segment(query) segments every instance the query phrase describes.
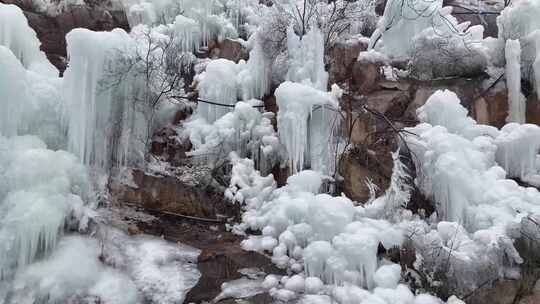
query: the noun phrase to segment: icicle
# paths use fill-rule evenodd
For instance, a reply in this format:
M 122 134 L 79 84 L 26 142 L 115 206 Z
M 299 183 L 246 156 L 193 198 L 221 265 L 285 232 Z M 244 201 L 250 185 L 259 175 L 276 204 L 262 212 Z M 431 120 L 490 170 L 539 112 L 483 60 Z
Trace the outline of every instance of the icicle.
M 180 15 L 177 16 L 173 25 L 176 36 L 175 38 L 179 40 L 176 42 L 180 44 L 180 48 L 182 52 L 190 52 L 197 51 L 202 42 L 201 34 L 199 24 L 194 20 Z
M 507 40 L 505 52 L 506 60 L 506 75 L 508 91 L 509 105 L 509 111 L 507 119 L 507 122 L 525 123 L 526 105 L 526 100 L 521 91 L 521 48 L 518 40 Z
M 536 186 L 540 184 L 540 163 L 539 159 L 540 147 L 540 126 L 529 124 L 520 125 L 513 123 L 505 125 L 501 130 L 501 134 L 494 140 L 497 147 L 496 158 L 497 162 L 506 170 L 509 177 L 519 178 L 524 181 Z
M 310 30 L 307 34 L 302 37 L 298 37 L 295 33 L 292 25 L 287 32 L 289 63 L 289 67 L 286 78 L 288 81 L 299 82 L 310 81 L 313 87 L 323 91 L 327 91 L 328 81 L 328 74 L 325 70 L 324 65 L 324 38 L 322 32 L 316 27 Z
M 144 150 L 147 129 L 146 121 L 139 110 L 135 109 L 134 100 L 139 98 L 136 94 L 137 80 L 130 75 L 117 75 L 124 71 L 117 71 L 115 61 L 118 55 L 124 56 L 129 54 L 129 46 L 131 39 L 127 33 L 118 29 L 111 32 L 93 32 L 82 29 L 77 29 L 67 34 L 68 53 L 70 57 L 70 65 L 65 74 L 65 98 L 67 102 L 65 114 L 65 122 L 68 135 L 68 149 L 80 157 L 84 164 L 107 170 L 114 165 L 124 165 L 130 156 L 140 157 L 140 152 Z M 115 80 L 107 80 L 106 77 L 121 77 L 121 81 L 114 87 L 107 86 Z
M 334 109 L 338 109 L 338 104 L 337 99 L 341 94 L 340 90 L 337 86 L 333 87 L 333 93 L 328 93 L 315 89 L 310 86 L 297 83 L 285 82 L 279 86 L 275 93 L 277 103 L 279 107 L 278 118 L 278 127 L 280 140 L 284 145 L 288 154 L 289 167 L 292 173 L 300 172 L 304 167 L 305 163 L 311 160 L 310 150 L 317 145 L 326 145 L 332 142 L 329 138 L 331 133 L 332 127 L 329 120 L 323 115 L 327 112 L 323 111 L 316 115 L 313 124 L 315 130 L 309 130 L 309 120 L 312 119 L 312 112 L 315 106 L 329 106 Z M 313 155 L 315 159 L 318 157 L 325 157 L 321 160 L 317 159 L 316 162 L 321 170 L 324 166 L 327 171 L 333 167 L 324 165 L 319 162 L 328 162 L 329 158 L 323 154 L 331 154 L 332 149 L 324 148 L 322 150 L 316 149 Z M 315 142 L 309 143 L 310 139 L 319 141 L 322 140 L 327 143 Z

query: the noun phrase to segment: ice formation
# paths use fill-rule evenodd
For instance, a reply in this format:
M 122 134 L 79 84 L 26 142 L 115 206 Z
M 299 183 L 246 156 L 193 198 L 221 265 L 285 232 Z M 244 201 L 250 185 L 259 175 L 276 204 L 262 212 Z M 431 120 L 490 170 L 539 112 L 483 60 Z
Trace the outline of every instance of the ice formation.
M 61 79 L 54 77 L 43 76 L 35 72 L 26 70 L 9 49 L 0 45 L 0 64 L 2 68 L 0 72 L 0 89 L 3 98 L 3 109 L 0 113 L 0 135 L 9 136 L 30 134 L 37 135 L 53 148 L 63 147 L 65 139 L 62 133 L 60 119 L 61 115 L 62 99 L 60 92 L 61 84 Z
M 34 30 L 29 25 L 21 9 L 14 5 L 0 4 L 0 45 L 4 45 L 12 51 L 26 69 L 39 73 L 45 76 L 58 76 L 58 71 L 48 60 L 44 52 L 40 51 L 40 43 Z
M 24 68 L 10 50 L 5 47 L 0 45 L 0 64 L 2 68 L 0 71 L 0 90 L 2 93 L 4 99 L 2 112 L 0 112 L 0 134 L 7 136 L 17 135 L 20 128 L 24 108 L 28 103 L 29 98 L 26 89 L 26 71 Z
M 433 41 L 441 40 L 450 46 L 455 48 L 452 51 L 475 48 L 470 42 L 477 42 L 483 38 L 475 33 L 479 32 L 474 29 L 468 30 L 469 23 L 460 23 L 451 15 L 452 7 L 443 7 L 443 0 L 425 1 L 390 0 L 386 4 L 384 14 L 370 40 L 369 49 L 379 49 L 390 57 L 403 58 L 414 57 L 416 48 L 420 45 L 426 45 Z M 430 55 L 421 50 L 418 55 L 427 59 Z M 442 43 L 433 42 L 433 45 L 440 51 Z M 437 60 L 437 58 L 430 58 L 430 60 Z
M 47 303 L 64 303 L 72 301 L 106 301 L 110 303 L 126 304 L 137 303 L 139 299 L 137 289 L 127 276 L 116 270 L 108 268 L 99 262 L 100 248 L 97 240 L 76 236 L 67 236 L 60 241 L 57 248 L 50 257 L 31 265 L 18 274 L 15 282 L 14 297 L 9 303 L 21 303 L 27 299 Z
M 538 125 L 528 124 L 521 125 L 513 123 L 502 127 L 500 135 L 494 140 L 497 146 L 496 159 L 498 164 L 502 166 L 510 177 L 520 178 L 523 181 L 535 186 L 540 186 L 540 128 Z
M 209 41 L 214 39 L 220 41 L 226 38 L 236 38 L 238 34 L 237 30 L 238 22 L 233 22 L 225 15 L 228 13 L 235 15 L 236 21 L 239 14 L 240 4 L 236 1 L 231 1 L 227 4 L 214 0 L 203 1 L 195 0 L 161 0 L 157 1 L 137 0 L 124 0 L 124 5 L 130 26 L 134 27 L 139 24 L 145 24 L 151 26 L 175 23 L 176 27 L 186 26 L 186 29 L 179 29 L 182 37 L 187 40 L 198 44 L 197 47 L 202 46 L 207 46 Z
M 75 229 L 85 229 L 85 224 L 88 220 L 86 211 L 81 197 L 89 196 L 89 186 L 85 169 L 72 154 L 62 151 L 56 152 L 46 149 L 46 145 L 39 139 L 33 136 L 26 136 L 6 138 L 0 136 L 0 206 L 2 216 L 0 218 L 0 271 L 2 275 L 0 279 L 0 286 L 6 281 L 9 282 L 18 270 L 33 262 L 37 259 L 48 255 L 56 246 L 59 234 L 64 230 L 64 226 L 71 227 Z M 0 287 L 0 298 L 4 290 Z
M 151 236 L 129 236 L 120 231 L 113 228 L 104 227 L 100 234 L 104 243 L 103 248 L 106 264 L 111 265 L 123 270 L 125 274 L 137 289 L 139 297 L 151 303 L 170 304 L 183 302 L 186 294 L 198 281 L 201 275 L 197 268 L 196 262 L 201 250 L 178 243 L 171 243 Z
M 236 78 L 239 71 L 238 65 L 235 62 L 225 59 L 212 60 L 206 67 L 206 69 L 198 78 L 198 87 L 201 100 L 233 106 L 237 101 L 238 95 L 237 83 Z M 202 102 L 198 106 L 197 111 L 200 116 L 204 118 L 210 123 L 212 123 L 224 115 L 232 109 L 224 106 L 218 106 Z
M 200 29 L 198 23 L 194 20 L 181 15 L 178 15 L 175 19 L 173 26 L 175 38 L 178 39 L 178 43 L 182 46 L 180 48 L 182 52 L 188 52 L 197 51 L 202 43 L 201 40 L 201 34 Z
M 321 91 L 306 84 L 286 82 L 280 85 L 275 93 L 276 99 L 279 109 L 277 120 L 280 140 L 287 150 L 289 169 L 294 173 L 301 171 L 305 166 L 310 164 L 325 174 L 331 175 L 334 152 L 335 138 L 332 134 L 336 130 L 339 123 L 339 108 L 338 99 L 341 95 L 341 90 L 335 84 L 332 88 L 332 92 Z
M 245 249 L 272 252 L 272 260 L 277 266 L 289 269 L 292 273 L 287 276 L 279 277 L 272 274 L 266 277 L 262 284 L 276 300 L 288 301 L 299 298 L 300 303 L 331 303 L 336 300 L 340 303 L 363 303 L 368 300 L 377 303 L 396 303 L 397 298 L 403 303 L 416 303 L 420 301 L 439 304 L 444 302 L 434 297 L 422 294 L 415 296 L 406 285 L 401 285 L 401 267 L 379 259 L 376 254 L 380 243 L 386 248 L 401 244 L 408 226 L 415 222 L 394 225 L 379 217 L 384 214 L 378 212 L 371 206 L 357 207 L 346 197 L 335 197 L 317 193 L 322 181 L 320 173 L 308 170 L 289 177 L 287 185 L 277 189 L 272 175 L 264 177 L 254 168 L 253 161 L 231 154 L 233 165 L 230 188 L 225 192 L 231 200 L 242 203 L 244 210 L 242 222 L 234 228 L 239 233 L 249 229 L 262 231 L 262 235 L 251 235 L 241 244 Z M 454 297 L 447 303 L 462 303 Z
M 286 80 L 293 82 L 301 82 L 308 81 L 315 88 L 322 91 L 326 91 L 328 84 L 328 74 L 325 70 L 324 63 L 324 38 L 322 33 L 319 29 L 315 27 L 302 37 L 296 35 L 292 26 L 287 30 L 287 43 L 288 59 L 289 65 Z
M 526 117 L 526 100 L 521 91 L 521 47 L 518 40 L 507 40 L 505 49 L 506 63 L 506 81 L 508 89 L 509 109 L 507 120 L 507 122 L 525 123 Z
M 233 151 L 244 157 L 249 157 L 255 160 L 260 169 L 265 172 L 271 168 L 273 160 L 280 151 L 278 139 L 271 122 L 272 113 L 262 113 L 252 106 L 261 104 L 255 100 L 251 100 L 251 104 L 246 102 L 237 102 L 233 111 L 226 114 L 210 125 L 204 118 L 196 117 L 184 123 L 184 133 L 187 133 L 194 148 L 189 154 L 193 156 L 206 156 L 208 160 L 214 161 L 219 160 Z
M 480 277 L 504 276 L 511 267 L 523 261 L 513 246 L 514 230 L 519 229 L 521 220 L 529 214 L 536 214 L 540 211 L 539 206 L 540 192 L 533 188 L 520 187 L 515 181 L 506 179 L 507 174 L 513 177 L 529 176 L 532 181 L 538 152 L 537 136 L 538 126 L 509 124 L 500 131 L 493 128 L 476 124 L 473 120 L 466 117 L 467 111 L 457 103 L 454 94 L 447 92 L 438 92 L 418 111 L 422 121 L 426 122 L 408 130 L 418 136 L 407 136 L 407 140 L 416 157 L 415 161 L 418 173 L 417 182 L 423 192 L 437 203 L 437 211 L 440 218 L 454 223 L 439 222 L 438 233 L 429 232 L 426 236 L 425 244 L 434 242 L 434 237 L 448 243 L 454 233 L 454 238 L 460 239 L 459 246 L 460 255 L 452 256 L 456 259 L 453 265 L 457 278 L 463 282 L 475 282 Z M 448 119 L 442 120 L 441 113 L 448 115 Z M 479 256 L 491 256 L 487 259 L 478 259 Z M 451 114 L 445 108 L 454 108 Z M 471 266 L 471 261 L 477 261 L 477 265 Z M 437 107 L 441 112 L 434 111 Z
M 117 64 L 123 56 L 130 56 L 133 40 L 124 30 L 116 29 L 111 32 L 94 32 L 83 29 L 76 29 L 67 34 L 68 54 L 70 58 L 70 64 L 65 73 L 64 80 L 65 97 L 66 102 L 64 118 L 68 136 L 68 149 L 79 157 L 84 164 L 107 170 L 114 165 L 125 165 L 140 158 L 144 150 L 148 131 L 144 105 L 136 108 L 136 101 L 140 94 L 137 87 L 137 75 L 122 75 L 121 65 Z
M 262 99 L 269 92 L 271 81 L 271 62 L 263 48 L 262 44 L 259 39 L 259 33 L 255 33 L 250 40 L 253 45 L 253 47 L 249 54 L 249 59 L 238 76 L 238 83 L 240 84 L 241 96 L 243 100 L 248 100 L 253 98 Z
M 522 72 L 522 76 L 526 79 L 533 80 L 536 86 L 538 95 L 540 98 L 540 79 L 540 59 L 540 26 L 540 22 L 537 17 L 540 13 L 540 2 L 532 0 L 522 0 L 520 1 L 514 1 L 502 11 L 500 16 L 497 19 L 500 43 L 503 44 L 508 40 L 519 40 L 521 44 L 521 65 L 523 70 L 531 69 L 534 73 Z

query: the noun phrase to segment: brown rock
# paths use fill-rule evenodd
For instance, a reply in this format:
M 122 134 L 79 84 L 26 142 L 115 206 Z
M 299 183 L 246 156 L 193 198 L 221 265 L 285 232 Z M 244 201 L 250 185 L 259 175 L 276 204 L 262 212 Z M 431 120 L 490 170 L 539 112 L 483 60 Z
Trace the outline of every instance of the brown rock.
M 475 102 L 483 91 L 483 89 L 492 83 L 485 83 L 486 79 L 484 75 L 474 78 L 458 78 L 429 81 L 416 81 L 411 83 L 412 101 L 408 107 L 404 115 L 405 119 L 413 120 L 416 119 L 416 110 L 425 104 L 431 95 L 438 90 L 449 90 L 457 94 L 461 101 L 461 103 L 471 114 L 474 118 Z M 494 92 L 498 92 L 499 87 L 497 87 L 488 92 L 488 96 Z
M 519 286 L 520 284 L 518 280 L 502 280 L 494 283 L 493 286 L 487 286 L 479 289 L 472 295 L 467 299 L 466 304 L 513 304 L 519 291 Z
M 491 125 L 500 128 L 506 124 L 506 119 L 508 115 L 508 98 L 506 90 L 500 90 L 496 92 L 492 92 L 483 97 L 481 97 L 475 101 L 474 106 L 474 117 L 478 123 Z
M 357 202 L 363 204 L 370 198 L 370 190 L 366 183 L 369 178 L 378 187 L 377 196 L 383 193 L 388 184 L 388 172 L 384 173 L 385 169 L 380 166 L 376 161 L 370 162 L 371 157 L 367 155 L 369 153 L 360 153 L 359 151 L 353 150 L 342 158 L 340 165 L 340 174 L 343 178 L 343 191 L 348 197 Z M 389 163 L 390 167 L 385 170 L 391 170 L 392 163 Z
M 538 280 L 535 284 L 532 290 L 531 289 L 531 294 L 528 295 L 524 297 L 520 300 L 519 304 L 536 304 L 540 303 L 540 280 Z
M 191 143 L 188 138 L 183 138 L 172 128 L 169 126 L 164 128 L 155 134 L 152 139 L 150 152 L 155 156 L 159 156 L 160 160 L 165 161 L 175 166 L 181 166 L 187 164 L 187 159 L 186 152 L 190 151 L 192 147 Z
M 384 15 L 385 8 L 387 1 L 388 0 L 376 0 L 376 3 L 375 12 L 380 16 Z
M 133 180 L 129 183 L 114 179 L 109 183 L 110 192 L 117 201 L 132 204 L 153 211 L 206 218 L 215 218 L 219 214 L 228 214 L 232 212 L 233 208 L 223 201 L 223 193 L 207 186 L 211 182 L 202 180 L 205 178 L 211 179 L 210 171 L 206 174 L 198 169 L 194 169 L 194 172 L 182 177 L 182 180 L 174 176 L 165 176 L 151 175 L 139 170 L 132 170 Z M 190 181 L 186 176 L 195 174 L 201 174 L 200 181 L 194 176 Z
M 538 95 L 534 94 L 530 96 L 529 97 L 527 101 L 527 107 L 526 111 L 527 117 L 527 122 L 530 123 L 540 125 L 540 98 L 539 100 L 537 96 Z
M 128 227 L 128 234 L 131 235 L 138 235 L 143 233 L 143 231 L 141 231 L 137 225 L 131 225 L 129 226 Z
M 227 59 L 235 62 L 239 62 L 241 60 L 248 60 L 249 55 L 245 47 L 239 42 L 235 40 L 231 39 L 224 39 L 219 45 L 220 52 L 219 54 L 219 58 Z
M 329 83 L 338 83 L 350 78 L 352 73 L 352 69 L 357 59 L 360 52 L 367 50 L 367 41 L 356 39 L 351 39 L 349 40 L 336 42 L 329 51 L 329 57 L 331 61 L 329 65 Z
M 381 68 L 384 64 L 381 62 L 355 61 L 352 72 L 352 87 L 360 94 L 366 94 L 370 93 L 379 89 L 378 83 L 382 81 L 384 77 L 381 71 Z
M 203 251 L 204 256 L 198 258 L 198 268 L 201 273 L 201 277 L 196 286 L 190 290 L 186 296 L 186 303 L 194 302 L 195 303 L 200 303 L 204 301 L 212 301 L 220 292 L 222 283 L 241 278 L 242 276 L 239 270 L 245 268 L 257 268 L 266 273 L 283 273 L 273 265 L 267 257 L 258 253 L 251 251 L 245 251 L 236 244 L 222 244 L 217 248 L 211 248 Z M 265 302 L 254 302 L 257 304 Z M 228 302 L 218 302 L 222 304 Z

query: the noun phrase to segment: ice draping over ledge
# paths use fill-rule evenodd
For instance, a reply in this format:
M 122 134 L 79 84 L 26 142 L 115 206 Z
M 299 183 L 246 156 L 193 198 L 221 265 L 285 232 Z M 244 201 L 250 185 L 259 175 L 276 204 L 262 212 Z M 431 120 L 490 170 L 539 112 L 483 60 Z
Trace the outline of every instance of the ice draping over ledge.
M 40 51 L 40 43 L 34 30 L 29 26 L 25 16 L 20 8 L 14 5 L 0 4 L 0 44 L 5 46 L 11 50 L 25 68 L 43 75 L 44 76 L 58 76 L 58 71 L 48 60 L 44 52 Z
M 328 175 L 334 169 L 332 165 L 333 149 L 335 137 L 333 135 L 339 124 L 339 108 L 338 99 L 342 93 L 341 89 L 335 84 L 330 92 L 322 91 L 305 84 L 290 82 L 285 82 L 279 86 L 275 93 L 277 103 L 279 107 L 278 118 L 278 129 L 280 141 L 286 147 L 289 168 L 293 173 L 301 171 L 306 165 L 312 165 L 315 169 Z
M 80 158 L 85 164 L 95 166 L 102 169 L 108 169 L 114 165 L 126 165 L 129 159 L 140 159 L 144 150 L 148 131 L 144 115 L 145 111 L 144 104 L 140 107 L 136 107 L 136 101 L 144 85 L 136 76 L 129 74 L 110 77 L 116 73 L 125 73 L 119 69 L 122 56 L 129 56 L 133 53 L 135 41 L 125 31 L 118 29 L 108 32 L 94 32 L 83 29 L 76 29 L 67 34 L 68 54 L 70 58 L 70 64 L 64 75 L 65 105 L 66 110 L 64 116 L 68 137 L 68 149 Z M 119 83 L 115 83 L 116 78 L 119 77 Z

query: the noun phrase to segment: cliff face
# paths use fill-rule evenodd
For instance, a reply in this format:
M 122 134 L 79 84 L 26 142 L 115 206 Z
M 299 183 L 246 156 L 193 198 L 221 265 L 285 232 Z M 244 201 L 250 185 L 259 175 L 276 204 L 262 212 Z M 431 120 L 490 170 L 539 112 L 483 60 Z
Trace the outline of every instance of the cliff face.
M 22 9 L 30 25 L 36 32 L 42 44 L 40 49 L 45 52 L 49 60 L 63 73 L 67 66 L 66 55 L 67 57 L 65 35 L 74 28 L 85 28 L 97 31 L 106 31 L 115 28 L 122 28 L 129 31 L 129 25 L 124 11 L 119 9 L 113 5 L 110 1 L 85 0 L 85 5 L 68 5 L 53 14 L 41 7 L 34 5 L 32 0 L 0 0 L 0 3 L 11 4 L 16 5 Z

